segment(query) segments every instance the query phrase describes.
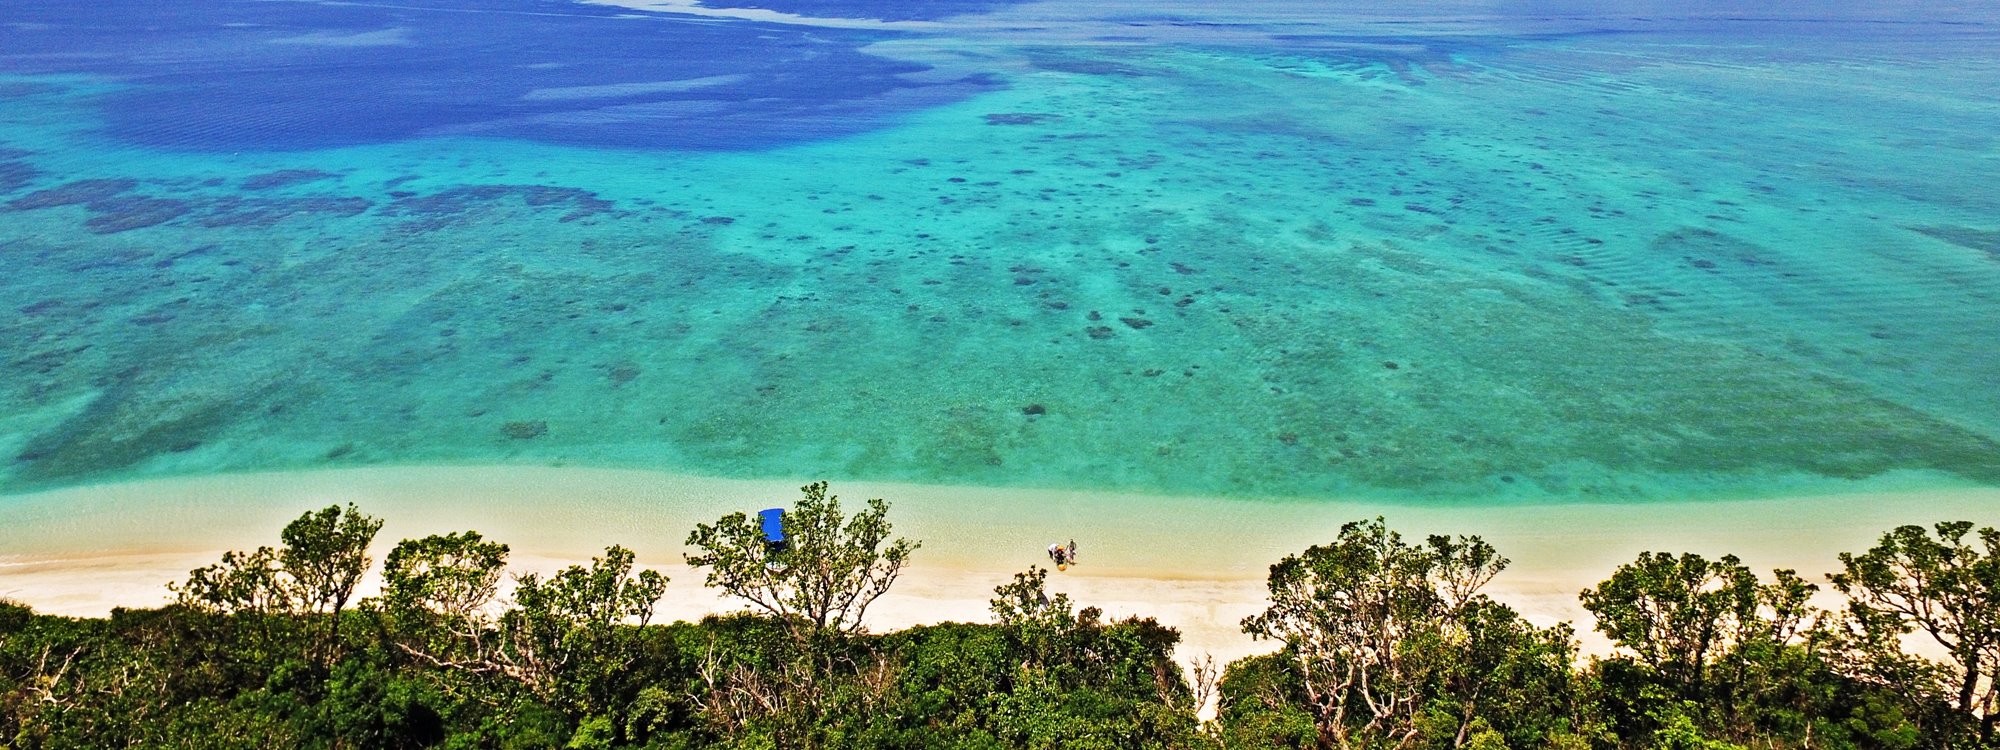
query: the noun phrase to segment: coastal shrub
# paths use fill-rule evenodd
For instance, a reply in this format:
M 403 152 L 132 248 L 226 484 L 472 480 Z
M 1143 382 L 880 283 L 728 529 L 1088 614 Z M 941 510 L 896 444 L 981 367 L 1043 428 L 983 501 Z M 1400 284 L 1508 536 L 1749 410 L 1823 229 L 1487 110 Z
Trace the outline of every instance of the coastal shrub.
M 180 607 L 207 613 L 242 616 L 260 623 L 261 649 L 309 649 L 323 665 L 338 646 L 341 617 L 361 578 L 372 562 L 366 550 L 384 522 L 363 514 L 351 503 L 345 510 L 336 505 L 303 514 L 281 530 L 281 547 L 226 552 L 218 563 L 193 570 L 186 581 L 168 585 Z
M 1309 700 L 1297 670 L 1291 667 L 1297 657 L 1282 652 L 1253 656 L 1235 661 L 1226 667 L 1218 688 L 1216 723 L 1221 744 L 1226 748 L 1303 750 L 1318 747 L 1316 717 L 1308 710 Z
M 1287 557 L 1270 568 L 1268 608 L 1242 621 L 1245 633 L 1281 643 L 1282 666 L 1294 676 L 1270 683 L 1297 691 L 1274 700 L 1296 699 L 1313 721 L 1319 747 L 1409 746 L 1429 738 L 1440 746 L 1461 748 L 1475 735 L 1494 734 L 1487 743 L 1511 733 L 1535 743 L 1573 726 L 1569 685 L 1576 646 L 1567 627 L 1542 630 L 1528 624 L 1510 608 L 1479 593 L 1509 562 L 1480 537 L 1429 536 L 1422 544 L 1407 543 L 1380 518 L 1344 524 L 1335 541 Z
M 903 538 L 889 539 L 894 527 L 887 521 L 888 504 L 879 498 L 867 501 L 867 508 L 848 517 L 842 513 L 838 497 L 827 494 L 828 483 L 818 482 L 802 487 L 803 497 L 783 516 L 787 542 L 782 548 L 769 544 L 760 525 L 742 512 L 728 514 L 713 524 L 698 524 L 685 542 L 699 551 L 685 556 L 689 565 L 706 570 L 705 584 L 749 603 L 754 608 L 787 623 L 797 623 L 794 636 L 804 641 L 822 629 L 850 635 L 861 631 L 866 609 L 890 588 L 920 543 Z
M 0 600 L 0 750 L 118 747 L 237 748 L 771 748 L 775 749 L 1402 748 L 1993 750 L 1998 533 L 1963 523 L 1894 529 L 1866 552 L 1844 555 L 1832 582 L 1844 606 L 1828 613 L 1809 606 L 1816 587 L 1785 571 L 1761 581 L 1732 557 L 1645 554 L 1581 596 L 1617 652 L 1580 665 L 1569 625 L 1539 627 L 1480 591 L 1508 562 L 1476 536 L 1405 541 L 1378 519 L 1345 525 L 1335 539 L 1273 565 L 1268 606 L 1243 625 L 1279 649 L 1228 664 L 1215 688 L 1215 720 L 1197 721 L 1197 693 L 1173 658 L 1180 634 L 1148 618 L 1113 619 L 1047 589 L 1048 572 L 1034 566 L 994 588 L 991 623 L 945 623 L 876 634 L 859 627 L 865 598 L 888 585 L 915 544 L 890 540 L 886 502 L 844 518 L 821 487 L 806 489 L 824 545 L 792 559 L 715 525 L 716 550 L 797 569 L 778 596 L 830 605 L 822 621 L 801 608 L 752 611 L 660 625 L 649 621 L 667 582 L 616 545 L 589 564 L 517 579 L 512 597 L 500 598 L 508 548 L 470 531 L 403 541 L 385 559 L 382 595 L 347 607 L 377 522 L 350 506 L 306 514 L 283 534 L 284 546 L 230 555 L 176 585 L 177 603 L 94 618 L 63 618 Z M 1907 638 L 1930 638 L 1941 650 L 1913 654 L 1900 646 Z
M 1868 552 L 1839 554 L 1842 569 L 1829 579 L 1847 599 L 1838 634 L 1847 669 L 1857 679 L 1900 695 L 1904 711 L 1931 737 L 1953 737 L 1987 747 L 2000 745 L 2000 531 L 1963 521 L 1939 523 L 1929 529 L 1911 524 L 1888 531 Z M 1911 653 L 1903 646 L 1906 636 L 1925 639 L 1943 658 L 1932 658 Z
M 509 546 L 487 541 L 475 531 L 404 540 L 396 545 L 385 560 L 381 595 L 363 603 L 366 610 L 374 614 L 387 642 L 410 656 L 439 668 L 472 672 L 491 671 L 498 639 L 489 636 L 495 622 L 491 608 L 504 574 Z
M 512 606 L 499 620 L 499 653 L 503 669 L 537 695 L 575 715 L 594 715 L 609 708 L 602 688 L 630 659 L 628 622 L 643 628 L 650 620 L 668 582 L 666 577 L 652 570 L 633 571 L 635 556 L 630 550 L 614 545 L 588 566 L 570 566 L 546 578 L 531 573 L 517 577 Z
M 1609 579 L 1581 593 L 1581 602 L 1620 651 L 1589 664 L 1587 679 L 1596 716 L 1623 747 L 1732 747 L 1748 745 L 1849 748 L 1906 748 L 1916 729 L 1902 711 L 1890 708 L 1882 691 L 1838 669 L 1844 649 L 1837 633 L 1827 627 L 1830 614 L 1807 603 L 1818 589 L 1789 570 L 1777 570 L 1769 582 L 1762 582 L 1733 555 L 1710 561 L 1698 555 L 1648 553 L 1617 569 Z
M 28 606 L 9 599 L 0 598 L 0 635 L 12 633 L 32 621 L 34 614 L 32 609 Z

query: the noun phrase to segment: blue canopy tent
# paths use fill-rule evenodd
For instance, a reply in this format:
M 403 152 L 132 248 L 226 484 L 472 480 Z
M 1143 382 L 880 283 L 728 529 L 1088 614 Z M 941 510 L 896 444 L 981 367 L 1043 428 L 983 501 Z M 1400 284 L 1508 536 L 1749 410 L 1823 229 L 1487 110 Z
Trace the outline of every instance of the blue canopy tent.
M 773 508 L 760 511 L 759 516 L 768 551 L 773 552 L 781 552 L 788 548 L 788 541 L 783 528 L 784 509 Z

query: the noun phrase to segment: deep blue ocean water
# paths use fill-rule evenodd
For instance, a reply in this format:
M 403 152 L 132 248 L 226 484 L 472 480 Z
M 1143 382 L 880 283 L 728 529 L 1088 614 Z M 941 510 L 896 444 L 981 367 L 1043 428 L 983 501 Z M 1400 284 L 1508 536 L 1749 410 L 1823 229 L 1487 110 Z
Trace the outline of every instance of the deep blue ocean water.
M 23 74 L 86 74 L 131 86 L 101 102 L 107 136 L 139 146 L 187 151 L 302 150 L 453 134 L 584 145 L 685 149 L 757 149 L 805 139 L 832 138 L 880 126 L 899 111 L 964 98 L 998 84 L 984 77 L 917 83 L 899 78 L 923 67 L 864 54 L 858 49 L 879 35 L 743 24 L 679 23 L 570 2 L 425 2 L 395 4 L 239 1 L 183 3 L 120 2 L 94 7 L 86 18 L 70 3 L 30 3 L 13 9 L 5 49 L 8 70 Z M 724 79 L 683 91 L 661 82 Z M 697 101 L 703 108 L 674 107 Z
M 11 2 L 0 28 L 0 492 L 159 475 L 383 463 L 527 462 L 651 467 L 728 476 L 856 478 L 1253 496 L 1480 500 L 1659 499 L 1869 486 L 2000 483 L 2000 126 L 2000 13 L 1978 5 L 1492 2 L 1417 4 L 785 1 L 709 7 L 518 0 L 378 3 L 208 0 L 174 4 Z

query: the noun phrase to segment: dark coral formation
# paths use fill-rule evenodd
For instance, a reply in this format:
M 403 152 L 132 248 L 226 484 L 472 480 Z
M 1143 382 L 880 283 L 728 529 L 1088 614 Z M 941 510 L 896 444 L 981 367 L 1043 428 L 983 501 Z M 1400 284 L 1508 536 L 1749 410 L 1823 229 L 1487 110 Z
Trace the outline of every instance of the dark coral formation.
M 1131 77 L 1143 77 L 1148 74 L 1130 65 L 1107 60 L 1057 56 L 1051 55 L 1039 55 L 1031 57 L 1031 64 L 1039 70 L 1087 75 Z
M 125 196 L 90 202 L 88 207 L 95 215 L 85 222 L 91 232 L 99 234 L 112 234 L 161 224 L 184 216 L 193 209 L 189 201 L 138 196 Z
M 318 181 L 339 178 L 338 174 L 312 169 L 287 169 L 252 176 L 245 179 L 241 185 L 244 190 L 260 191 L 294 186 Z
M 535 420 L 533 421 L 510 421 L 504 424 L 502 430 L 503 434 L 510 439 L 521 440 L 533 439 L 545 435 L 549 429 L 546 421 Z
M 138 181 L 130 179 L 87 179 L 75 181 L 30 193 L 7 203 L 9 209 L 20 211 L 83 205 L 94 215 L 85 222 L 88 229 L 96 234 L 111 234 L 161 224 L 186 215 L 194 207 L 190 201 L 127 194 L 138 186 Z
M 622 386 L 634 380 L 641 374 L 641 370 L 636 365 L 629 363 L 624 363 L 612 367 L 608 372 L 608 376 L 614 387 Z
M 363 214 L 374 205 L 364 198 L 320 195 L 291 198 L 248 198 L 228 196 L 211 199 L 173 198 L 131 194 L 141 183 L 132 179 L 103 178 L 79 180 L 30 193 L 5 204 L 11 210 L 28 210 L 83 205 L 94 215 L 85 222 L 89 231 L 99 234 L 110 234 L 163 224 L 201 210 L 203 227 L 268 227 L 292 217 L 346 218 Z M 286 170 L 246 179 L 245 188 L 262 189 L 305 183 L 337 176 L 314 170 Z M 0 162 L 0 192 L 7 192 L 10 175 L 32 180 L 34 168 L 21 165 L 27 172 L 9 172 L 11 162 Z M 550 201 L 539 193 L 529 193 L 531 206 Z M 585 210 L 597 210 L 601 207 L 581 204 Z
M 62 307 L 65 304 L 63 300 L 50 298 L 20 307 L 18 311 L 24 315 L 36 315 Z
M 0 162 L 0 193 L 11 193 L 29 185 L 43 172 L 24 161 L 9 160 Z
M 987 125 L 1036 125 L 1059 118 L 1060 115 L 1049 113 L 993 113 L 982 116 Z
M 349 218 L 366 212 L 373 204 L 366 199 L 357 197 L 311 196 L 294 199 L 246 198 L 230 197 L 219 199 L 209 204 L 207 213 L 199 222 L 206 227 L 268 227 L 284 220 L 296 217 Z
M 1981 251 L 1996 260 L 2000 260 L 2000 230 L 1981 230 L 1969 227 L 1952 225 L 1909 227 L 1909 229 L 1958 246 Z
M 49 431 L 34 437 L 15 458 L 17 479 L 32 482 L 81 478 L 130 467 L 164 454 L 188 452 L 202 445 L 236 418 L 240 405 L 229 399 L 149 398 L 137 384 L 123 380 L 111 386 L 83 410 Z
M 1714 269 L 1722 260 L 1745 266 L 1760 266 L 1769 264 L 1762 247 L 1740 238 L 1705 228 L 1683 227 L 1657 237 L 1649 244 L 1649 251 L 1662 256 L 1678 256 L 1690 266 L 1703 270 Z
M 8 207 L 15 210 L 29 210 L 87 204 L 112 198 L 134 189 L 138 184 L 136 180 L 126 179 L 87 179 L 67 183 L 31 193 L 8 203 Z
M 535 208 L 567 206 L 570 210 L 559 221 L 568 222 L 616 212 L 614 202 L 600 198 L 593 192 L 576 188 L 529 185 L 463 185 L 428 195 L 409 194 L 399 197 L 383 209 L 384 214 L 419 218 L 431 225 L 443 225 L 459 219 L 479 205 L 516 197 L 528 206 Z

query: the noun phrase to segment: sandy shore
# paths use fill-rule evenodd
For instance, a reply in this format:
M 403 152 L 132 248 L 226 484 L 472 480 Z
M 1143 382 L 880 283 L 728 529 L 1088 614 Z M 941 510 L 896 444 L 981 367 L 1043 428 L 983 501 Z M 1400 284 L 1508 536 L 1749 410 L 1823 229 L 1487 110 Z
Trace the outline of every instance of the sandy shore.
M 1114 616 L 1151 615 L 1183 631 L 1183 658 L 1209 652 L 1224 660 L 1265 649 L 1239 633 L 1236 622 L 1261 608 L 1263 575 L 1271 561 L 1332 537 L 1342 522 L 1381 515 L 1409 538 L 1431 533 L 1482 534 L 1515 562 L 1494 584 L 1494 593 L 1540 622 L 1575 621 L 1595 645 L 1574 595 L 1644 550 L 1740 555 L 1753 568 L 1792 567 L 1816 580 L 1835 565 L 1838 551 L 1859 551 L 1892 526 L 1957 518 L 2000 525 L 2000 489 L 1872 493 L 1719 502 L 1418 506 L 1339 502 L 1276 502 L 847 482 L 833 490 L 851 504 L 873 496 L 889 499 L 898 533 L 924 542 L 909 572 L 869 615 L 875 629 L 951 620 L 983 621 L 992 587 L 1043 558 L 1049 542 L 1076 537 L 1084 564 L 1052 577 L 1053 587 Z M 513 546 L 515 570 L 541 570 L 584 559 L 611 543 L 623 544 L 674 579 L 661 609 L 662 619 L 689 618 L 735 606 L 700 586 L 699 576 L 679 562 L 688 528 L 728 512 L 788 504 L 803 481 L 737 481 L 641 471 L 521 467 L 396 467 L 169 479 L 0 497 L 0 594 L 54 614 L 101 615 L 118 606 L 154 606 L 166 601 L 166 583 L 232 549 L 276 543 L 278 528 L 304 510 L 349 501 L 386 520 L 377 558 L 399 539 L 470 528 Z

